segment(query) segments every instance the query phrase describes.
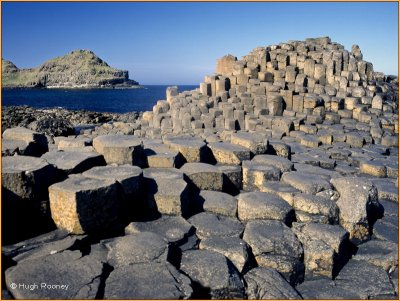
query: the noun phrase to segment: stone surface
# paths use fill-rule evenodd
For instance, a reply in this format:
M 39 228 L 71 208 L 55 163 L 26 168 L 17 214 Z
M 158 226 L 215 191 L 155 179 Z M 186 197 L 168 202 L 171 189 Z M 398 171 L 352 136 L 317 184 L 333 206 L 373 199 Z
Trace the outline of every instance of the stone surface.
M 195 251 L 188 251 L 183 253 L 180 269 L 194 282 L 198 283 L 198 290 L 194 289 L 194 294 L 197 291 L 198 298 L 219 299 L 225 298 L 236 299 L 240 299 L 244 298 L 244 286 L 237 271 L 231 268 L 232 263 L 224 256 L 216 252 L 205 250 L 197 250 Z
M 243 173 L 243 189 L 247 191 L 251 191 L 257 189 L 261 189 L 266 182 L 275 181 L 279 181 L 281 173 L 279 169 L 270 165 L 266 165 L 258 162 L 249 161 L 245 160 L 247 161 L 243 161 L 242 167 Z
M 125 229 L 125 234 L 130 234 L 146 232 L 153 232 L 165 238 L 168 242 L 173 243 L 180 244 L 186 240 L 188 236 L 192 235 L 194 232 L 194 227 L 183 218 L 179 216 L 172 216 L 164 215 L 157 219 L 152 221 L 142 222 L 133 222 L 128 225 Z
M 286 299 L 301 299 L 300 295 L 296 292 L 284 278 L 275 270 L 270 268 L 262 267 L 258 267 L 251 270 L 245 274 L 244 278 L 247 284 L 247 288 L 246 291 L 248 299 L 261 299 L 265 300 Z
M 244 227 L 236 218 L 232 218 L 223 216 L 219 216 L 208 212 L 204 212 L 195 215 L 188 219 L 188 222 L 193 225 L 196 229 L 196 234 L 201 238 L 206 238 L 212 236 L 216 236 L 239 237 L 243 233 Z
M 237 237 L 228 237 L 213 236 L 202 239 L 199 245 L 199 249 L 202 250 L 203 249 L 213 251 L 222 254 L 230 260 L 237 269 L 241 273 L 248 268 L 250 261 L 250 251 L 249 247 L 246 242 L 241 239 Z
M 105 160 L 104 162 L 103 156 L 95 152 L 89 152 L 73 151 L 75 152 L 67 151 L 61 151 L 59 152 L 49 152 L 45 154 L 41 157 L 49 163 L 56 167 L 59 174 L 60 174 L 60 178 L 65 177 L 70 174 L 74 174 L 81 173 L 95 166 L 105 165 Z
M 389 277 L 383 269 L 362 260 L 350 260 L 340 272 L 335 281 L 337 286 L 352 292 L 358 295 L 360 299 L 376 299 L 381 298 L 385 299 L 394 297 L 394 289 L 390 281 Z M 364 276 L 368 275 L 368 277 Z
M 357 243 L 368 239 L 370 233 L 371 223 L 378 214 L 379 210 L 378 194 L 375 186 L 364 180 L 353 177 L 333 178 L 331 182 L 340 195 L 340 197 L 337 202 L 340 212 L 339 216 L 341 225 L 350 233 L 350 239 Z
M 226 216 L 235 217 L 237 216 L 237 212 L 238 202 L 236 198 L 226 193 L 215 191 L 205 190 L 201 190 L 198 199 L 200 209 L 204 210 L 204 211 Z
M 282 176 L 282 181 L 290 185 L 304 193 L 309 194 L 315 194 L 324 190 L 332 189 L 330 183 L 322 177 L 314 174 L 305 173 L 296 171 L 293 171 L 288 173 L 284 173 Z
M 139 263 L 154 262 L 164 262 L 167 260 L 169 249 L 167 240 L 155 233 L 149 232 L 139 232 L 141 233 L 132 234 L 117 238 L 106 244 L 109 250 L 108 257 L 108 263 L 115 268 Z
M 125 164 L 136 165 L 140 164 L 140 157 L 142 153 L 142 141 L 134 136 L 124 135 L 102 135 L 104 136 L 99 136 L 93 139 L 93 146 L 97 152 L 104 156 L 105 161 L 109 164 L 115 163 L 120 165 Z
M 150 262 L 148 263 L 134 264 L 115 269 L 106 280 L 104 299 L 187 299 L 191 297 L 193 292 L 189 278 L 179 272 L 169 263 L 162 263 Z
M 183 136 L 173 137 L 164 139 L 164 143 L 169 146 L 169 148 L 180 153 L 183 157 L 185 161 L 189 163 L 194 162 L 200 162 L 204 161 L 207 155 L 206 150 L 206 146 L 205 142 L 201 139 L 193 137 Z
M 242 146 L 237 145 L 229 143 L 221 142 L 217 142 L 215 143 L 211 143 L 207 145 L 211 150 L 214 157 L 217 162 L 221 164 L 230 164 L 235 165 L 239 164 L 244 160 L 250 160 L 250 150 Z
M 187 216 L 189 208 L 189 192 L 187 183 L 182 179 L 177 179 L 175 174 L 170 174 L 166 172 L 160 176 L 149 177 L 145 172 L 144 182 L 146 186 L 148 207 L 157 211 L 162 214 L 179 215 Z M 179 177 L 182 176 L 178 174 Z
M 262 219 L 279 220 L 287 224 L 290 224 L 294 218 L 294 210 L 289 204 L 279 197 L 273 194 L 268 193 L 264 192 L 250 192 L 248 193 L 242 193 L 237 196 L 238 202 L 238 218 L 242 221 L 247 221 L 251 220 Z
M 49 187 L 49 193 L 50 205 L 52 217 L 55 223 L 59 228 L 75 234 L 90 233 L 98 233 L 103 230 L 108 229 L 117 221 L 120 202 L 118 196 L 117 183 L 113 180 L 104 180 L 89 178 L 79 175 L 75 175 L 62 182 L 54 184 Z
M 15 156 L 11 157 L 6 157 L 2 158 L 2 188 L 10 195 L 7 199 L 11 200 L 16 199 L 33 200 L 37 200 L 43 197 L 46 198 L 47 192 L 47 188 L 53 181 L 55 174 L 54 167 L 47 163 L 44 159 L 27 156 Z
M 258 133 L 240 132 L 236 132 L 231 135 L 231 140 L 229 141 L 233 144 L 234 144 L 248 148 L 254 155 L 262 154 L 266 153 L 266 152 L 268 148 L 268 142 L 267 138 L 263 135 Z
M 121 185 L 124 195 L 126 199 L 135 198 L 140 191 L 140 186 L 142 183 L 142 178 L 143 174 L 142 169 L 136 166 L 124 165 L 119 166 L 108 166 L 94 167 L 84 172 L 83 175 L 87 177 L 105 180 L 109 179 L 117 181 Z
M 179 169 L 184 173 L 187 178 L 189 183 L 193 185 L 196 189 L 203 190 L 207 190 L 222 191 L 224 182 L 223 177 L 223 173 L 215 166 L 210 164 L 204 163 L 187 163 Z
M 13 283 L 24 284 L 28 287 L 20 286 L 10 291 L 15 299 L 41 299 L 50 298 L 55 299 L 59 298 L 70 299 L 95 299 L 100 286 L 100 277 L 102 273 L 103 264 L 90 256 L 86 256 L 82 257 L 80 251 L 64 251 L 64 252 L 24 261 L 6 271 L 5 280 L 8 288 Z M 35 285 L 36 283 L 37 287 L 31 286 L 30 285 Z
M 293 207 L 296 211 L 301 211 L 310 215 L 321 217 L 327 217 L 319 219 L 327 222 L 324 223 L 329 223 L 331 224 L 338 223 L 339 217 L 339 210 L 335 202 L 325 198 L 319 196 L 301 193 L 294 196 L 293 201 Z M 297 220 L 302 221 L 298 219 L 300 215 L 299 214 Z

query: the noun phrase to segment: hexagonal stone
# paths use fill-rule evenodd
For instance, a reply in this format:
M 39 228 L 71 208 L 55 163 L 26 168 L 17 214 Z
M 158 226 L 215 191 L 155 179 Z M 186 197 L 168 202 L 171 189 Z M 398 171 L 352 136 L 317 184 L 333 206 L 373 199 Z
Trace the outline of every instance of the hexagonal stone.
M 212 236 L 218 236 L 239 237 L 243 232 L 244 227 L 240 221 L 235 218 L 228 217 L 224 216 L 219 216 L 211 213 L 205 212 L 197 214 L 188 219 L 188 222 L 193 225 L 196 229 L 196 234 L 201 238 L 206 238 Z
M 378 160 L 379 161 L 364 161 L 360 162 L 360 172 L 366 174 L 371 175 L 377 177 L 386 177 L 387 175 L 387 169 L 383 162 Z
M 31 156 L 37 156 L 41 155 L 40 151 L 39 153 L 35 152 L 34 148 L 32 148 L 32 144 L 31 143 L 29 144 L 24 141 L 20 140 L 2 139 L 2 156 L 12 156 L 16 154 L 20 155 Z
M 309 223 L 305 224 L 301 223 L 293 223 L 293 230 L 302 243 L 304 250 L 304 261 L 307 273 L 326 276 L 331 278 L 335 277 L 342 266 L 350 256 L 349 244 L 348 240 L 349 236 L 348 232 L 338 225 L 330 225 L 315 223 Z
M 213 236 L 202 239 L 198 248 L 212 251 L 222 254 L 230 260 L 239 272 L 243 272 L 248 267 L 250 255 L 250 250 L 246 242 L 241 239 L 237 237 L 227 237 Z
M 302 283 L 295 288 L 301 295 L 305 299 L 321 300 L 326 299 L 342 299 L 342 300 L 346 299 L 348 300 L 359 299 L 360 297 L 358 294 L 350 290 L 348 290 L 342 287 L 337 287 L 334 281 L 328 278 L 319 278 L 307 280 Z
M 238 202 L 238 218 L 242 221 L 246 221 L 258 219 L 265 219 L 278 220 L 282 221 L 287 224 L 290 224 L 294 217 L 294 210 L 289 204 L 279 197 L 273 194 L 268 193 L 264 192 L 250 192 L 246 193 L 242 193 L 237 196 Z
M 24 200 L 39 200 L 42 198 L 47 199 L 47 189 L 49 185 L 53 183 L 55 172 L 54 166 L 48 164 L 44 159 L 27 156 L 13 156 L 11 157 L 6 157 L 2 158 L 2 180 L 3 196 L 8 195 L 4 200 L 7 201 L 23 199 Z
M 256 220 L 254 221 L 249 221 L 246 226 L 244 231 L 243 238 L 252 248 L 253 254 L 256 256 L 266 254 L 279 255 L 283 255 L 295 258 L 301 258 L 303 251 L 301 244 L 291 229 L 284 224 L 283 222 L 275 220 Z
M 143 174 L 142 169 L 136 166 L 126 165 L 122 165 L 118 166 L 104 166 L 94 167 L 84 172 L 83 175 L 87 177 L 106 180 L 108 179 L 113 180 L 118 182 L 122 189 L 122 191 L 126 200 L 137 197 L 140 191 L 140 186 L 142 183 L 142 178 Z
M 241 166 L 227 165 L 217 165 L 217 168 L 223 173 L 224 177 L 224 191 L 234 195 L 238 194 L 242 188 L 242 170 Z
M 23 127 L 17 127 L 13 128 L 6 129 L 3 133 L 3 140 L 13 140 L 22 141 L 31 147 L 32 155 L 39 156 L 47 151 L 48 151 L 48 143 L 47 139 L 45 135 L 31 130 Z
M 237 204 L 238 202 L 236 198 L 226 193 L 216 191 L 202 190 L 199 195 L 199 202 L 200 208 L 204 211 L 213 213 L 232 217 L 236 217 L 237 213 Z
M 248 161 L 243 161 L 242 165 L 243 175 L 243 189 L 247 191 L 258 190 L 267 182 L 272 181 L 279 181 L 281 173 L 279 169 L 270 165 L 266 165 L 258 162 Z
M 195 298 L 206 299 L 220 299 L 224 298 L 235 299 L 240 299 L 244 298 L 244 286 L 237 271 L 233 268 L 231 268 L 232 263 L 227 258 L 221 254 L 216 252 L 205 250 L 195 250 L 193 251 L 188 251 L 183 253 L 180 269 L 191 278 L 192 282 L 198 283 L 198 289 L 195 288 Z
M 293 170 L 293 166 L 294 166 L 292 162 L 286 158 L 272 155 L 256 155 L 252 160 L 252 162 L 256 162 L 261 164 L 270 165 L 275 167 L 279 169 L 282 173 L 284 172 L 288 172 L 292 170 Z
M 369 238 L 370 224 L 375 219 L 380 207 L 377 190 L 375 186 L 366 180 L 355 177 L 344 177 L 340 178 L 331 179 L 331 182 L 340 195 L 337 205 L 339 208 L 340 212 L 339 216 L 341 225 L 350 233 L 350 238 L 354 243 L 358 243 Z
M 357 294 L 359 299 L 384 299 L 393 298 L 395 294 L 388 275 L 383 269 L 362 260 L 350 260 L 343 268 L 340 272 L 335 281 L 337 287 L 350 291 L 353 293 Z
M 179 179 L 183 180 L 184 178 L 184 174 L 181 170 L 174 168 L 145 168 L 147 169 L 143 169 L 143 174 L 144 178 L 150 178 L 154 179 L 156 178 L 175 179 Z
M 262 299 L 267 300 L 286 299 L 301 299 L 300 295 L 296 291 L 276 270 L 270 268 L 262 267 L 258 267 L 251 270 L 244 275 L 244 278 L 247 284 L 246 292 L 248 299 L 256 300 Z
M 84 148 L 92 145 L 92 139 L 88 137 L 83 137 L 77 136 L 79 137 L 59 137 L 57 146 L 58 150 L 67 151 L 81 150 Z
M 258 255 L 255 257 L 258 267 L 264 267 L 271 268 L 279 272 L 282 276 L 288 282 L 293 286 L 297 285 L 297 284 L 302 282 L 304 279 L 305 268 L 304 264 L 300 259 L 285 255 L 280 255 L 270 254 L 264 253 L 266 254 Z
M 117 219 L 120 205 L 118 198 L 118 192 L 117 183 L 113 180 L 104 180 L 89 178 L 79 175 L 74 175 L 64 181 L 54 184 L 49 187 L 49 194 L 51 213 L 53 219 L 58 228 L 63 229 L 71 233 L 77 234 L 90 233 L 98 233 L 113 226 Z
M 315 194 L 323 190 L 331 189 L 330 183 L 319 175 L 295 171 L 283 174 L 281 180 L 286 183 L 303 192 L 309 194 Z
M 210 164 L 204 163 L 187 163 L 182 166 L 180 170 L 186 175 L 188 183 L 189 183 L 199 190 L 209 190 L 222 191 L 224 182 L 223 179 L 223 173 L 215 166 Z
M 363 136 L 356 132 L 346 133 L 346 143 L 350 145 L 353 148 L 362 148 L 365 142 L 365 141 Z
M 149 141 L 143 141 L 144 145 L 144 154 L 146 162 L 148 167 L 159 168 L 172 168 L 177 167 L 179 168 L 182 164 L 183 159 L 179 152 L 171 150 L 167 145 L 160 143 L 153 142 Z
M 128 265 L 140 263 L 144 263 L 153 261 L 162 262 L 166 262 L 169 253 L 168 242 L 161 236 L 155 233 L 149 232 L 143 232 L 116 238 L 111 241 L 106 243 L 107 248 L 109 249 L 108 258 L 109 264 L 115 268 Z
M 163 237 L 171 243 L 181 244 L 188 236 L 193 235 L 195 230 L 193 226 L 183 218 L 180 216 L 170 216 L 164 215 L 157 219 L 152 221 L 142 222 L 133 222 L 128 225 L 125 229 L 125 234 L 131 234 L 145 232 L 153 232 L 158 234 Z
M 103 155 L 105 160 L 108 165 L 113 163 L 121 165 L 125 164 L 136 165 L 140 165 L 142 152 L 142 141 L 134 136 L 128 135 L 102 135 L 104 136 L 99 136 L 93 139 L 93 146 L 97 152 Z
M 59 174 L 59 178 L 64 178 L 71 174 L 81 173 L 95 166 L 105 165 L 105 162 L 103 156 L 95 152 L 85 152 L 77 151 L 73 152 L 69 151 L 59 151 L 55 152 L 48 152 L 44 154 L 41 158 L 45 160 L 56 167 Z
M 191 286 L 190 279 L 186 276 L 180 273 L 168 262 L 163 263 L 153 262 L 144 263 L 129 265 L 118 268 L 111 272 L 110 276 L 107 278 L 105 286 L 104 299 L 189 299 L 192 295 L 193 290 Z
M 260 189 L 260 191 L 274 194 L 278 196 L 284 200 L 291 206 L 293 206 L 294 198 L 296 194 L 300 193 L 300 191 L 288 184 L 281 182 L 274 182 L 270 181 L 272 182 L 265 182 Z
M 239 165 L 242 161 L 246 160 L 250 160 L 250 150 L 242 146 L 236 145 L 231 143 L 221 142 L 209 143 L 208 146 L 210 148 L 215 159 L 218 163 L 223 164 Z
M 103 263 L 99 260 L 90 256 L 82 256 L 81 251 L 71 251 L 67 250 L 60 253 L 52 254 L 45 256 L 23 261 L 17 265 L 6 270 L 5 275 L 6 284 L 8 288 L 12 283 L 21 284 L 26 284 L 28 287 L 19 286 L 10 290 L 14 298 L 19 299 L 56 299 L 58 298 L 71 299 L 75 298 L 80 299 L 94 299 L 100 287 L 100 276 L 102 275 Z M 36 287 L 32 286 L 36 284 Z
M 268 148 L 268 141 L 266 136 L 260 133 L 254 133 L 239 131 L 240 132 L 232 133 L 231 138 L 231 143 L 234 144 L 248 148 L 254 155 L 263 154 L 265 154 Z
M 189 195 L 188 184 L 183 179 L 179 178 L 182 175 L 178 172 L 170 172 L 166 170 L 163 172 L 158 170 L 149 175 L 144 169 L 144 180 L 146 185 L 148 206 L 162 214 L 179 215 L 185 216 L 188 214 L 189 206 Z
M 164 143 L 171 149 L 180 153 L 183 157 L 185 161 L 189 163 L 192 162 L 205 162 L 207 155 L 206 147 L 206 143 L 201 139 L 196 137 L 184 136 L 177 136 L 175 137 L 169 137 L 164 139 Z
M 319 139 L 318 138 L 311 135 L 305 135 L 301 137 L 301 142 L 300 140 L 301 145 L 303 145 L 310 148 L 318 148 L 318 147 L 321 143 Z
M 363 260 L 382 268 L 388 272 L 393 270 L 398 264 L 398 244 L 388 241 L 375 240 L 371 240 L 358 246 L 357 252 L 353 259 L 356 260 Z
M 319 221 L 323 221 L 325 223 L 334 224 L 338 222 L 339 216 L 339 210 L 335 202 L 325 198 L 319 196 L 301 193 L 294 196 L 293 202 L 293 206 L 296 212 L 297 221 L 302 222 L 310 221 L 315 219 Z M 296 211 L 302 211 L 303 215 L 298 215 Z M 304 217 L 306 221 L 302 220 Z M 308 216 L 304 216 L 304 212 L 306 215 Z

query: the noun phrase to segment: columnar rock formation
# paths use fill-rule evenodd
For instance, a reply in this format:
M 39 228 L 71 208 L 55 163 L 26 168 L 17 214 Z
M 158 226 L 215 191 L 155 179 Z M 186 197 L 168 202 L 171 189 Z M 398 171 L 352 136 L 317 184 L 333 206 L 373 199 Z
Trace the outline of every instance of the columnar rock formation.
M 79 298 L 114 299 L 264 299 L 398 299 L 398 101 L 397 78 L 374 72 L 371 63 L 364 61 L 359 46 L 353 46 L 351 52 L 326 37 L 257 48 L 241 60 L 229 55 L 217 61 L 217 74 L 205 78 L 197 90 L 179 93 L 176 87 L 167 88 L 166 98 L 136 120 L 100 124 L 96 127 L 78 128 L 76 135 L 65 137 L 54 131 L 37 132 L 21 127 L 7 129 L 3 134 L 3 167 L 2 174 L 4 266 L 7 289 L 2 296 L 29 299 Z M 20 285 L 32 282 L 53 286 L 52 290 Z

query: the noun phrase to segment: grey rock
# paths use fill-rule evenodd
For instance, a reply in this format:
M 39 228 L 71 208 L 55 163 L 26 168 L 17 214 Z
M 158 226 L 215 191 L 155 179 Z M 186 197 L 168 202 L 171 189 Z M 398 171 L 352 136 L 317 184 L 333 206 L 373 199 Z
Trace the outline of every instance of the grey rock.
M 205 250 L 197 250 L 195 251 L 187 251 L 182 254 L 182 259 L 180 268 L 184 273 L 190 277 L 192 281 L 198 283 L 201 289 L 197 292 L 201 298 L 222 299 L 226 298 L 233 299 L 242 299 L 245 295 L 243 282 L 240 278 L 239 273 L 232 267 L 232 263 L 224 256 L 216 252 Z
M 340 272 L 335 281 L 337 287 L 350 291 L 358 295 L 360 299 L 370 299 L 385 298 L 383 299 L 394 297 L 395 292 L 388 275 L 383 269 L 362 260 L 350 260 Z
M 329 182 L 320 176 L 318 175 L 295 171 L 290 172 L 282 174 L 282 181 L 290 185 L 304 193 L 309 194 L 315 194 L 321 191 L 331 189 L 331 186 Z
M 156 233 L 165 238 L 168 242 L 178 244 L 184 243 L 186 239 L 194 233 L 194 227 L 183 218 L 179 216 L 170 216 L 164 215 L 157 219 L 152 221 L 142 222 L 133 222 L 128 225 L 125 229 L 125 234 L 132 234 L 146 232 L 152 232 Z
M 125 266 L 115 269 L 106 280 L 104 299 L 189 299 L 193 292 L 189 278 L 179 272 L 169 263 L 161 263 L 151 262 Z
M 226 193 L 215 191 L 205 190 L 201 190 L 199 196 L 199 200 L 200 206 L 202 210 L 216 214 L 228 216 L 233 217 L 237 217 L 237 212 L 238 202 L 236 198 Z
M 169 253 L 168 242 L 161 236 L 155 233 L 149 232 L 139 232 L 141 233 L 132 234 L 117 238 L 106 244 L 107 248 L 109 249 L 108 260 L 109 264 L 114 267 L 119 267 L 133 264 L 151 262 L 151 261 L 164 262 L 166 261 Z
M 247 284 L 246 292 L 248 299 L 262 299 L 266 300 L 281 299 L 301 299 L 301 297 L 279 273 L 275 270 L 270 268 L 262 267 L 258 267 L 251 270 L 244 275 L 244 278 Z
M 187 163 L 182 166 L 180 170 L 187 176 L 189 182 L 194 185 L 196 189 L 203 190 L 207 190 L 222 191 L 224 182 L 223 177 L 223 173 L 215 166 L 210 164 L 202 163 Z
M 199 249 L 202 250 L 203 249 L 213 251 L 222 254 L 230 260 L 239 272 L 243 272 L 246 268 L 247 269 L 250 262 L 250 251 L 249 247 L 246 242 L 241 239 L 237 237 L 228 237 L 213 236 L 202 239 L 199 245 Z
M 204 238 L 212 236 L 218 236 L 239 237 L 243 232 L 244 226 L 235 218 L 228 217 L 224 216 L 220 216 L 205 212 L 197 214 L 188 219 L 188 222 L 193 225 L 196 229 L 196 233 L 200 238 Z
M 55 299 L 59 298 L 70 299 L 94 299 L 99 289 L 100 283 L 100 276 L 102 275 L 103 263 L 90 256 L 82 256 L 80 251 L 65 251 L 63 252 L 23 261 L 16 266 L 7 270 L 5 276 L 7 287 L 10 287 L 12 283 L 28 285 L 28 287 L 19 286 L 11 291 L 14 298 L 19 299 Z M 37 287 L 31 286 L 34 289 L 29 289 L 29 285 L 37 285 Z M 53 285 L 53 288 L 46 287 L 46 285 Z
M 265 219 L 278 220 L 282 221 L 287 224 L 291 223 L 294 217 L 294 213 L 293 209 L 289 204 L 279 197 L 273 194 L 268 193 L 264 192 L 250 192 L 248 193 L 242 193 L 237 196 L 238 202 L 238 218 L 243 221 L 246 221 L 260 219 Z

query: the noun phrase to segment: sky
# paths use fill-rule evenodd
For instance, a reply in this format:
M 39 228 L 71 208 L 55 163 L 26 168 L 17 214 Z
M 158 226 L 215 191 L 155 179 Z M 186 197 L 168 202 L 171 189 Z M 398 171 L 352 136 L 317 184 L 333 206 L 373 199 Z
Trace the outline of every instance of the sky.
M 307 2 L 285 3 L 281 2 L 245 3 L 221 2 L 217 3 L 193 2 L 180 3 L 118 2 L 57 2 L 50 3 L 44 2 L 6 2 L 2 1 L 2 57 L 13 62 L 20 68 L 36 67 L 51 58 L 63 55 L 77 49 L 90 49 L 111 66 L 129 71 L 130 77 L 142 84 L 197 84 L 203 81 L 205 75 L 214 74 L 216 60 L 226 54 L 233 54 L 239 59 L 256 47 L 277 44 L 291 40 L 303 40 L 309 37 L 329 36 L 334 41 L 343 45 L 350 51 L 353 44 L 359 44 L 365 60 L 373 63 L 374 70 L 390 74 L 398 74 L 398 4 L 394 2 L 324 2 Z

